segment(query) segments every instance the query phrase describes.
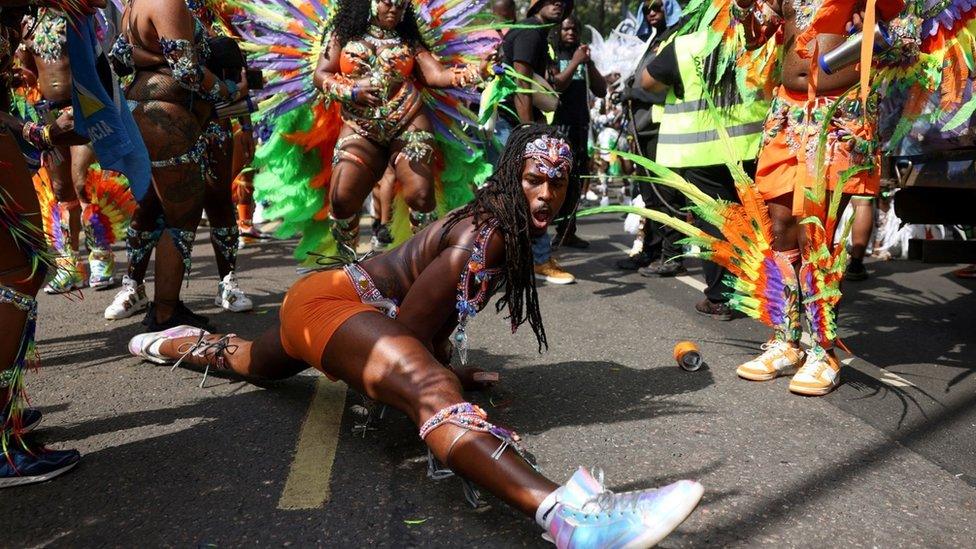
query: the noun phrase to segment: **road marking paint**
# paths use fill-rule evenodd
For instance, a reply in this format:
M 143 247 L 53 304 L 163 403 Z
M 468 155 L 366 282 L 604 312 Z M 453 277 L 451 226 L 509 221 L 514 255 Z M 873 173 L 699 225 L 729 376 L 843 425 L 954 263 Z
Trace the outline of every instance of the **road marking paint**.
M 909 381 L 895 374 L 888 371 L 884 371 L 884 375 L 878 380 L 885 384 L 896 387 L 917 387 Z
M 347 389 L 345 384 L 331 381 L 324 376 L 320 376 L 315 382 L 315 392 L 299 434 L 294 457 L 283 491 L 278 503 L 278 510 L 296 510 L 321 508 L 328 502 L 331 494 L 331 474 L 337 447 Z
M 680 281 L 689 286 L 699 291 L 703 291 L 707 288 L 706 284 L 699 280 L 688 276 L 676 276 L 676 280 Z

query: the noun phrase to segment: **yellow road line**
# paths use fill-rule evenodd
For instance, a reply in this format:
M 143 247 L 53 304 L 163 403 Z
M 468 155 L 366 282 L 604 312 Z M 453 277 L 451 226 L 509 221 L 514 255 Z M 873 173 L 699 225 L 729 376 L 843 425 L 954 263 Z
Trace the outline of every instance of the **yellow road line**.
M 333 463 L 335 457 L 347 389 L 345 384 L 331 381 L 323 375 L 316 379 L 315 392 L 306 417 L 303 423 L 296 446 L 295 455 L 278 506 L 282 510 L 293 510 L 321 508 L 329 501 L 331 490 L 330 482 Z

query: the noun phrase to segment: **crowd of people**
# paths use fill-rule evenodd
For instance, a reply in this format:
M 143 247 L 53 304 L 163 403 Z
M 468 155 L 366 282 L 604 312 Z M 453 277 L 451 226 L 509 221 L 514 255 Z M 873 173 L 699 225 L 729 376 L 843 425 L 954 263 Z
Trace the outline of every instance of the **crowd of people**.
M 705 295 L 693 308 L 704 316 L 729 321 L 738 311 L 763 321 L 773 332 L 758 357 L 738 366 L 737 375 L 752 382 L 791 376 L 790 391 L 807 396 L 826 395 L 840 384 L 835 312 L 842 280 L 864 280 L 867 250 L 889 255 L 900 229 L 881 193 L 882 153 L 878 102 L 862 65 L 816 66 L 816 55 L 842 47 L 851 35 L 878 24 L 896 30 L 911 13 L 902 0 L 877 0 L 875 14 L 849 2 L 719 0 L 683 7 L 675 0 L 647 0 L 614 32 L 632 60 L 601 71 L 619 51 L 587 42 L 572 0 L 530 0 L 520 21 L 514 0 L 479 1 L 462 10 L 451 0 L 313 0 L 300 9 L 292 0 L 223 3 L 203 0 L 131 0 L 113 10 L 102 0 L 0 0 L 0 66 L 4 80 L 0 161 L 7 167 L 0 206 L 0 318 L 7 329 L 0 336 L 1 488 L 49 480 L 79 464 L 78 451 L 44 449 L 29 436 L 42 414 L 26 404 L 24 369 L 34 358 L 38 290 L 59 294 L 117 287 L 113 243 L 124 243 L 128 262 L 106 320 L 146 314 L 127 350 L 143 360 L 204 370 L 224 369 L 243 378 L 282 379 L 311 368 L 409 416 L 429 450 L 430 472 L 461 476 L 468 500 L 477 503 L 475 484 L 528 515 L 558 547 L 651 546 L 665 537 L 691 513 L 704 493 L 700 483 L 685 480 L 657 489 L 615 495 L 584 468 L 561 486 L 539 473 L 514 432 L 492 424 L 483 410 L 465 400 L 464 392 L 490 388 L 498 375 L 465 366 L 469 343 L 466 324 L 493 299 L 514 330 L 528 323 L 542 352 L 548 345 L 537 283 L 572 284 L 576 278 L 554 259 L 561 246 L 585 251 L 591 244 L 577 233 L 577 213 L 626 212 L 638 217 L 634 247 L 616 266 L 651 278 L 686 275 L 685 256 L 704 258 Z M 296 255 L 307 272 L 285 292 L 278 317 L 253 340 L 219 332 L 180 300 L 199 227 L 205 218 L 219 274 L 214 304 L 228 312 L 248 312 L 254 306 L 238 283 L 237 254 L 244 236 L 261 236 L 252 219 L 256 203 L 280 225 L 279 236 L 301 235 Z M 371 253 L 362 254 L 360 225 L 365 204 L 372 215 Z M 903 31 L 884 55 L 911 58 L 911 36 Z M 145 283 L 151 261 L 155 269 L 151 298 Z M 479 24 L 489 10 L 495 24 Z

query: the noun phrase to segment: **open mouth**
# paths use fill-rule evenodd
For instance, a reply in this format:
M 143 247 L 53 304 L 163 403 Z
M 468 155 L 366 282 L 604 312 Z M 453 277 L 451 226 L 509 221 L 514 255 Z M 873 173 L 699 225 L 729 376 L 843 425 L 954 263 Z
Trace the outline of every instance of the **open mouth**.
M 542 209 L 534 210 L 532 214 L 533 227 L 539 231 L 543 231 L 547 229 L 552 217 L 551 212 L 547 207 Z

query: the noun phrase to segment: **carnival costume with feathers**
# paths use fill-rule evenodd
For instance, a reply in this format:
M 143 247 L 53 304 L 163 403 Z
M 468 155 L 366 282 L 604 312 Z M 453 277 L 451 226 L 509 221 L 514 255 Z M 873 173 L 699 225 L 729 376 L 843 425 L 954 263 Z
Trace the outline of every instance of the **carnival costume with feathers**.
M 337 0 L 232 0 L 227 3 L 247 13 L 233 22 L 244 41 L 241 46 L 249 52 L 250 66 L 264 71 L 266 86 L 255 95 L 260 99 L 259 133 L 265 143 L 259 148 L 253 165 L 259 174 L 255 177 L 256 199 L 270 203 L 266 216 L 283 220 L 277 236 L 288 237 L 300 233 L 303 237 L 295 253 L 297 259 L 307 264 L 314 262 L 314 255 L 336 256 L 337 244 L 332 234 L 328 192 L 337 140 L 342 126 L 340 101 L 329 101 L 313 83 L 313 75 L 339 8 Z M 436 145 L 433 164 L 437 211 L 440 215 L 473 199 L 473 185 L 486 179 L 492 169 L 483 159 L 482 147 L 467 133 L 477 125 L 477 116 L 466 106 L 478 101 L 478 95 L 473 89 L 455 88 L 433 89 L 416 82 L 426 114 L 433 125 Z M 445 66 L 477 64 L 496 50 L 500 39 L 492 24 L 476 25 L 477 14 L 486 7 L 486 0 L 411 0 L 423 42 Z M 395 205 L 392 231 L 395 245 L 404 242 L 412 234 L 405 201 L 398 195 Z
M 725 267 L 733 276 L 729 305 L 773 328 L 781 338 L 798 341 L 801 304 L 816 348 L 830 348 L 837 341 L 835 308 L 841 296 L 840 284 L 848 258 L 844 245 L 833 246 L 842 192 L 827 192 L 824 158 L 826 130 L 818 136 L 818 177 L 813 188 L 807 188 L 801 222 L 807 241 L 799 270 L 772 247 L 774 235 L 767 207 L 754 184 L 738 164 L 729 163 L 741 205 L 710 197 L 667 168 L 637 155 L 618 153 L 650 171 L 650 181 L 677 189 L 689 198 L 691 212 L 720 229 L 724 238 L 715 238 L 684 221 L 649 209 L 616 206 L 586 210 L 580 216 L 604 213 L 635 213 L 672 227 L 688 236 L 683 242 L 700 248 L 695 255 Z M 867 32 L 862 47 L 862 74 L 860 92 L 862 99 L 868 94 L 889 92 L 887 110 L 894 120 L 885 125 L 891 133 L 880 138 L 891 147 L 898 147 L 900 140 L 925 124 L 934 133 L 958 132 L 976 108 L 971 95 L 976 43 L 976 4 L 970 0 L 919 0 L 909 3 L 890 24 L 898 50 L 872 57 L 873 41 Z M 773 80 L 779 45 L 773 39 L 757 52 L 744 51 L 741 27 L 732 19 L 729 0 L 698 0 L 685 11 L 692 14 L 686 30 L 710 29 L 715 47 L 721 48 L 722 55 L 736 55 L 737 81 L 748 89 Z M 849 0 L 824 0 L 806 32 L 798 35 L 798 42 L 811 40 L 818 32 L 848 23 Z M 882 12 L 893 5 L 868 0 L 864 28 L 874 28 L 876 3 Z M 842 179 L 875 166 L 856 166 L 843 175 Z M 842 242 L 850 231 L 850 224 L 840 228 Z M 720 126 L 719 132 L 727 142 L 728 135 Z

